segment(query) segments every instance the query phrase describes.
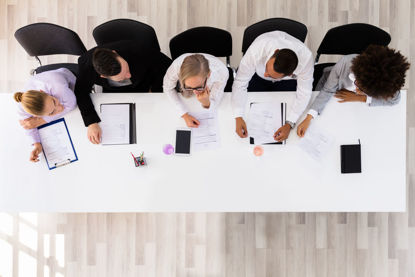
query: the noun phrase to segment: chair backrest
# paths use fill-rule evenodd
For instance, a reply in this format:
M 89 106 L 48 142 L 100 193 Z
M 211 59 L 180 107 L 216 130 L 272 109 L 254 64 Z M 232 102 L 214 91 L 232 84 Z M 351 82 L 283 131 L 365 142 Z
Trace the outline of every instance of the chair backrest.
M 153 27 L 141 22 L 129 19 L 116 19 L 104 23 L 94 28 L 93 32 L 93 36 L 98 46 L 109 43 L 124 40 L 147 40 L 148 43 L 154 45 L 160 52 L 160 46 L 157 37 L 156 33 Z
M 172 59 L 175 59 L 181 55 L 185 53 L 205 53 L 210 54 L 217 57 L 228 57 L 232 55 L 232 37 L 230 33 L 225 30 L 212 27 L 207 27 L 196 27 L 185 31 L 177 35 L 171 39 L 169 45 Z
M 317 51 L 316 62 L 317 62 L 321 54 L 334 54 L 339 55 L 358 54 L 365 50 L 370 44 L 373 44 L 387 46 L 391 40 L 391 36 L 385 31 L 375 26 L 364 23 L 353 23 L 332 28 L 325 35 Z
M 30 56 L 38 56 L 60 54 L 81 55 L 87 51 L 87 50 L 79 37 L 74 31 L 51 23 L 35 23 L 23 27 L 17 30 L 14 35 L 17 40 Z
M 243 55 L 255 39 L 260 35 L 267 32 L 276 31 L 283 31 L 296 38 L 303 42 L 304 42 L 307 34 L 307 27 L 303 24 L 299 22 L 290 19 L 282 18 L 271 18 L 256 23 L 250 26 L 245 29 L 243 37 L 242 49 Z

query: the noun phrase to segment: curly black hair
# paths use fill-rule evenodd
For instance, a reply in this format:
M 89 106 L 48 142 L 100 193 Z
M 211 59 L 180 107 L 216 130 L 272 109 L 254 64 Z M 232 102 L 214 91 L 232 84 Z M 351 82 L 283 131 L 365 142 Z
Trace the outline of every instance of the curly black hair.
M 351 70 L 354 74 L 359 87 L 364 93 L 371 97 L 387 99 L 394 96 L 398 90 L 400 90 L 405 83 L 405 75 L 410 66 L 406 58 L 398 51 L 384 46 L 374 45 L 369 45 L 366 50 L 352 60 Z

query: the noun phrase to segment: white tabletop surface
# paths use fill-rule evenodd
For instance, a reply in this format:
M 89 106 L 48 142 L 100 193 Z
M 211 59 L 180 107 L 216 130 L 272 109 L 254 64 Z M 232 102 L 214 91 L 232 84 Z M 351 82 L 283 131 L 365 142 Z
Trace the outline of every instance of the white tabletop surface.
M 69 165 L 49 171 L 43 157 L 40 162 L 35 164 L 28 161 L 31 145 L 17 121 L 16 109 L 11 94 L 0 94 L 0 129 L 0 211 L 11 211 L 111 212 L 120 211 L 167 212 L 190 211 L 357 211 L 404 211 L 406 207 L 406 92 L 402 91 L 401 103 L 392 107 L 369 107 L 363 103 L 349 103 L 339 104 L 333 97 L 324 111 L 312 124 L 333 136 L 335 141 L 330 151 L 321 162 L 317 162 L 297 146 L 300 140 L 296 134 L 296 130 L 292 131 L 286 145 L 264 145 L 264 156 L 258 157 L 253 155 L 253 146 L 245 139 L 240 139 L 235 132 L 235 121 L 231 113 L 230 93 L 226 93 L 218 111 L 221 145 L 219 149 L 192 153 L 190 157 L 168 156 L 161 151 L 165 143 L 174 144 L 176 128 L 186 126 L 165 94 L 156 93 L 148 94 L 93 94 L 94 104 L 117 102 L 136 102 L 138 143 L 134 145 L 114 146 L 93 145 L 87 140 L 86 133 L 78 108 L 65 117 L 79 160 Z M 359 138 L 362 145 L 362 174 L 340 174 L 340 144 L 356 144 Z M 287 102 L 289 107 L 294 99 L 294 92 L 249 93 L 249 101 L 276 101 Z M 130 151 L 138 155 L 144 150 L 149 166 L 141 168 L 135 168 Z M 196 100 L 192 99 L 187 104 L 198 111 Z

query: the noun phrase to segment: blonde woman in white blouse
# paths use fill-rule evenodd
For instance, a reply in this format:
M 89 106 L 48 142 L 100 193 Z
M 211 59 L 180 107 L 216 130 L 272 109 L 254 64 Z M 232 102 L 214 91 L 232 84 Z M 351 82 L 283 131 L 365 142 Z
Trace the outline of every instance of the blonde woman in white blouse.
M 177 84 L 179 81 L 180 91 L 183 97 L 196 97 L 204 109 L 214 110 L 220 104 L 229 75 L 227 68 L 221 60 L 209 54 L 195 54 L 187 53 L 180 56 L 174 61 L 167 71 L 163 81 L 163 90 L 175 104 L 179 114 L 185 121 L 188 127 L 196 127 L 200 124 L 198 120 L 190 115 L 186 106 L 181 99 L 176 89 Z

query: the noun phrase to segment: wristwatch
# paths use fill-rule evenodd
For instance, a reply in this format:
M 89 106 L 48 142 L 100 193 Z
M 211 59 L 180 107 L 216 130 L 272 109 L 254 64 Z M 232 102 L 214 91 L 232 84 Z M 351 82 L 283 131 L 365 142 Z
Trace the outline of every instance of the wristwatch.
M 297 124 L 292 122 L 287 120 L 286 119 L 285 124 L 289 124 L 292 130 L 293 129 L 294 129 L 296 125 Z

